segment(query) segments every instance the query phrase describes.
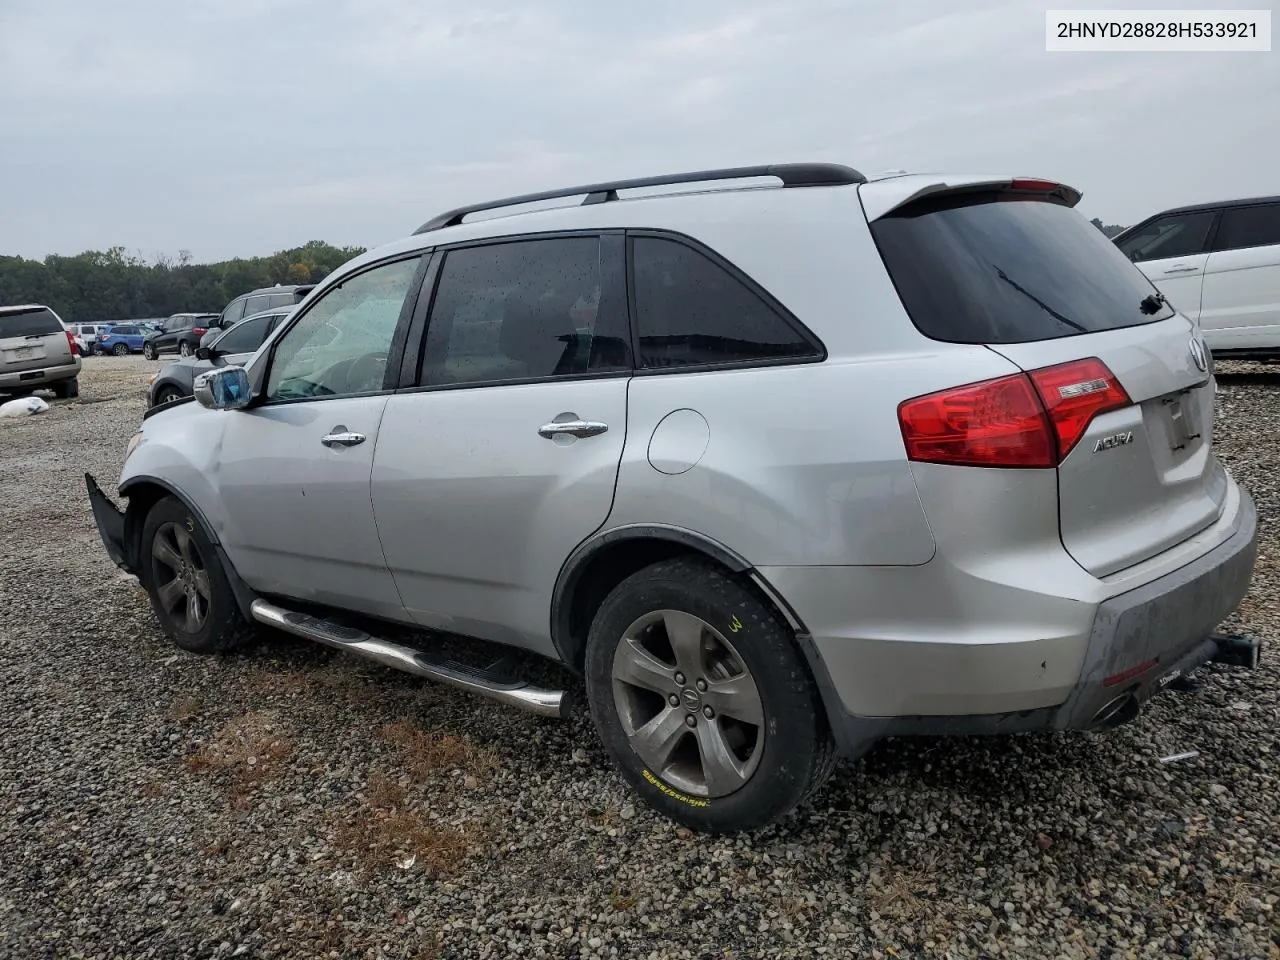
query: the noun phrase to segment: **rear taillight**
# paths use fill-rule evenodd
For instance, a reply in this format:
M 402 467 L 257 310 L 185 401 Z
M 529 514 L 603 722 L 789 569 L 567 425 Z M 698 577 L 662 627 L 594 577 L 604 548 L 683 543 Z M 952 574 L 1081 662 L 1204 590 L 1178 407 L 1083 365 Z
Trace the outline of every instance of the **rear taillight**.
M 1098 358 L 1089 358 L 1031 371 L 1030 376 L 1055 428 L 1059 463 L 1067 456 L 1083 435 L 1091 421 L 1098 415 L 1131 405 L 1127 393 L 1104 363 Z
M 193 335 L 198 336 L 203 336 L 207 332 L 207 328 L 201 327 L 196 327 L 192 329 Z
M 903 402 L 898 409 L 900 425 L 909 459 L 921 462 L 994 467 L 1053 468 L 1068 455 L 1095 416 L 1130 404 L 1128 396 L 1105 365 L 1096 358 L 1090 358 L 954 388 Z
M 79 347 L 74 334 L 70 331 L 64 331 L 67 337 L 72 356 L 75 356 L 79 354 Z

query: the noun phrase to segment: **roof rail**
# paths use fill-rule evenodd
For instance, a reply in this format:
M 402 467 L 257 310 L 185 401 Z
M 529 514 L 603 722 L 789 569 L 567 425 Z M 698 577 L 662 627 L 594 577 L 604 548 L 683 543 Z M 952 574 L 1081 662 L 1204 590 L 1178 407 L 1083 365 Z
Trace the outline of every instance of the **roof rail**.
M 737 179 L 772 177 L 779 179 L 784 187 L 802 187 L 859 184 L 866 182 L 866 178 L 856 170 L 844 165 L 829 163 L 794 163 L 725 168 L 613 181 L 551 190 L 515 196 L 468 205 L 445 212 L 427 221 L 415 231 L 416 235 L 462 223 L 465 215 L 545 200 L 585 195 L 582 206 L 618 200 L 617 191 L 655 186 Z

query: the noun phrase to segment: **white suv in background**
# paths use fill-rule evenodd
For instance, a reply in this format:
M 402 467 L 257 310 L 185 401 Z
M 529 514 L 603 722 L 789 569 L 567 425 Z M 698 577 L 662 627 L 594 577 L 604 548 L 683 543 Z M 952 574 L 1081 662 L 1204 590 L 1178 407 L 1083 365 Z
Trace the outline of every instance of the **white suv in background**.
M 1280 196 L 1195 205 L 1164 211 L 1119 234 L 1114 241 L 1178 310 L 1200 324 L 1207 344 L 1217 357 L 1269 361 L 1280 361 Z

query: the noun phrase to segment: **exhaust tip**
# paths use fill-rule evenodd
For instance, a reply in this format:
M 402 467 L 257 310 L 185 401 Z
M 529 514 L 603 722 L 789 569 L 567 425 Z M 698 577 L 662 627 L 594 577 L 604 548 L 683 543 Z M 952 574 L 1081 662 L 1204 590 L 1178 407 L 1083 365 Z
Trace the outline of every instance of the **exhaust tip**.
M 1140 704 L 1131 692 L 1120 695 L 1105 703 L 1094 715 L 1091 721 L 1091 726 L 1101 729 L 1113 729 L 1131 721 L 1137 716 L 1140 710 Z

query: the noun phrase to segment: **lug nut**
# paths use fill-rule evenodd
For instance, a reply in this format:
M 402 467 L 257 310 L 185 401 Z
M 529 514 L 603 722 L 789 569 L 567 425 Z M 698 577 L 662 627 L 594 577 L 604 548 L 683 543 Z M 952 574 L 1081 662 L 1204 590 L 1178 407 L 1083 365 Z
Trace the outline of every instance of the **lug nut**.
M 674 676 L 674 680 L 678 685 L 683 686 L 685 685 L 686 679 L 683 673 L 677 671 Z
M 710 705 L 704 707 L 703 712 L 704 716 L 708 719 L 711 719 L 715 716 L 714 711 Z
M 690 713 L 686 718 L 686 724 L 688 727 L 692 727 L 696 726 L 696 716 Z
M 708 688 L 708 685 L 705 679 L 699 679 L 696 683 L 697 689 L 702 692 L 706 692 Z
M 668 702 L 673 707 L 678 707 L 680 703 L 680 699 L 675 693 L 669 695 Z

